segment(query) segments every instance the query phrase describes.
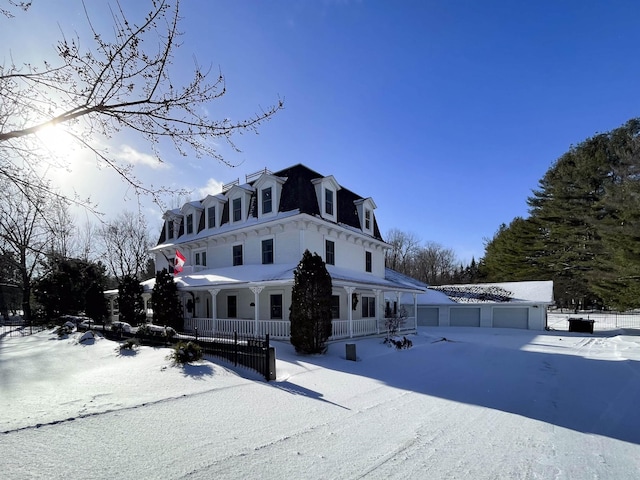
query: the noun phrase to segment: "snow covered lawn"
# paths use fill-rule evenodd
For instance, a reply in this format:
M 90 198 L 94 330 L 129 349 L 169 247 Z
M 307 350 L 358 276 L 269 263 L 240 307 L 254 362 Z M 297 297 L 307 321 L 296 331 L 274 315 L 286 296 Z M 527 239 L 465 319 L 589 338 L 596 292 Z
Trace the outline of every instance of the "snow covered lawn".
M 276 342 L 278 380 L 268 383 L 250 371 L 213 359 L 184 367 L 175 366 L 167 359 L 168 349 L 143 347 L 133 354 L 120 354 L 116 343 L 103 339 L 80 343 L 77 333 L 60 340 L 50 330 L 30 337 L 0 339 L 0 471 L 6 479 L 183 479 L 241 478 L 340 479 L 378 478 L 473 479 L 633 479 L 640 473 L 640 337 L 612 331 L 589 334 L 470 328 L 429 328 L 412 337 L 413 349 L 398 351 L 387 347 L 378 339 L 333 343 L 325 356 L 298 357 L 289 344 Z M 345 343 L 356 343 L 358 362 L 345 360 Z

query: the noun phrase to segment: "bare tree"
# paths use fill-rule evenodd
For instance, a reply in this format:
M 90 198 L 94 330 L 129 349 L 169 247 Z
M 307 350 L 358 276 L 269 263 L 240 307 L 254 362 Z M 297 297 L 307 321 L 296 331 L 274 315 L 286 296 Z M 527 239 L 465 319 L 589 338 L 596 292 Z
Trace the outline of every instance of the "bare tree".
M 404 232 L 398 229 L 391 229 L 387 234 L 387 243 L 391 244 L 391 249 L 386 253 L 385 262 L 387 267 L 402 273 L 408 273 L 407 269 L 410 260 L 419 247 L 420 241 L 416 235 L 412 233 Z
M 10 258 L 14 263 L 13 267 L 20 272 L 20 286 L 22 290 L 22 305 L 23 315 L 26 320 L 31 320 L 31 309 L 30 302 L 32 281 L 34 277 L 51 246 L 51 240 L 53 236 L 50 219 L 53 211 L 51 207 L 53 203 L 51 196 L 46 194 L 46 189 L 31 188 L 26 180 L 16 183 L 9 181 L 5 178 L 0 177 L 0 187 L 2 191 L 0 198 L 0 249 L 5 258 Z
M 412 273 L 413 277 L 428 284 L 435 285 L 451 282 L 457 266 L 457 262 L 455 254 L 451 249 L 445 248 L 434 242 L 428 242 L 425 246 L 421 247 L 413 258 Z
M 23 181 L 25 171 L 34 172 L 46 161 L 34 146 L 36 134 L 47 127 L 59 125 L 80 145 L 95 154 L 99 164 L 111 166 L 137 193 L 147 193 L 158 202 L 167 189 L 148 186 L 134 176 L 131 164 L 119 160 L 96 139 L 108 139 L 121 130 L 134 131 L 147 140 L 157 160 L 161 163 L 160 146 L 167 140 L 182 155 L 206 156 L 227 163 L 215 146 L 223 138 L 233 149 L 238 150 L 232 138 L 234 134 L 252 131 L 283 107 L 282 100 L 244 120 L 210 119 L 207 114 L 211 103 L 224 95 L 226 90 L 224 77 L 194 63 L 191 81 L 183 85 L 172 79 L 171 65 L 179 43 L 179 0 L 152 0 L 149 14 L 139 22 L 129 20 L 119 2 L 112 11 L 113 34 L 109 36 L 97 30 L 84 3 L 86 18 L 92 34 L 93 48 L 83 49 L 79 37 L 63 38 L 57 43 L 57 58 L 43 61 L 41 65 L 11 61 L 8 65 L 0 65 L 0 176 L 11 179 L 15 184 Z M 13 8 L 28 8 L 29 2 L 8 1 Z M 11 18 L 11 12 L 5 8 L 1 12 Z M 39 188 L 46 188 L 47 183 L 41 183 Z M 52 162 L 53 166 L 60 167 L 60 163 Z
M 141 280 L 147 270 L 149 255 L 148 251 L 151 245 L 150 237 L 147 225 L 143 216 L 129 212 L 124 212 L 115 219 L 102 225 L 99 232 L 104 252 L 103 257 L 110 272 L 116 279 L 120 283 L 125 276 L 137 278 Z

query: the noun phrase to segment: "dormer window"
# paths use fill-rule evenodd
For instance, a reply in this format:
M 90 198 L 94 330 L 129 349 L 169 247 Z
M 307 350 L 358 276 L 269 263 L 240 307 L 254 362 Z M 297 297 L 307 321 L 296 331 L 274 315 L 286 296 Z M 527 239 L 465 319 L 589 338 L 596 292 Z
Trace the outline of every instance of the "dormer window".
M 272 204 L 272 188 L 268 187 L 261 190 L 262 213 L 263 215 L 272 212 L 273 207 Z
M 186 233 L 188 234 L 192 234 L 193 232 L 193 214 L 188 214 L 186 217 Z
M 168 220 L 167 225 L 167 238 L 169 239 L 173 239 L 174 237 L 174 224 L 173 220 Z
M 257 216 L 259 218 L 274 216 L 279 211 L 280 200 L 283 186 L 287 179 L 286 177 L 278 177 L 268 172 L 261 174 L 259 178 L 254 182 L 252 186 L 255 190 L 255 196 Z
M 211 229 L 215 227 L 216 225 L 216 210 L 215 206 L 212 206 L 207 208 L 207 228 Z
M 232 202 L 233 222 L 238 222 L 242 220 L 242 199 L 240 198 L 235 198 Z
M 325 213 L 328 215 L 333 216 L 334 212 L 334 194 L 333 190 L 327 189 L 325 189 Z
M 360 226 L 364 232 L 370 235 L 374 235 L 374 219 L 373 212 L 376 207 L 375 203 L 372 198 L 362 198 L 355 201 L 354 202 L 359 219 Z
M 341 188 L 333 176 L 329 176 L 311 180 L 314 186 L 318 203 L 318 209 L 321 216 L 325 219 L 337 223 L 340 212 L 338 212 L 338 193 Z

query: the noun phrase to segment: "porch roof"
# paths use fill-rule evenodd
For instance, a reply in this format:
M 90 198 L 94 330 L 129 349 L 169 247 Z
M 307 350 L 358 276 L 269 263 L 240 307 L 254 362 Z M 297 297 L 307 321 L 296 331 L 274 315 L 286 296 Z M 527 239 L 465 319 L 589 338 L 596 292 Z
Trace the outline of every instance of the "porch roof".
M 270 265 L 245 265 L 205 270 L 193 273 L 180 274 L 174 278 L 179 290 L 206 290 L 212 288 L 220 288 L 247 287 L 257 285 L 280 284 L 292 284 L 294 280 L 294 274 L 297 264 L 272 264 Z M 369 289 L 379 289 L 387 291 L 398 291 L 410 293 L 421 293 L 424 289 L 390 276 L 380 278 L 369 273 L 357 272 L 327 264 L 327 269 L 331 276 L 334 286 L 351 286 Z M 145 292 L 150 292 L 155 284 L 155 278 L 141 282 Z

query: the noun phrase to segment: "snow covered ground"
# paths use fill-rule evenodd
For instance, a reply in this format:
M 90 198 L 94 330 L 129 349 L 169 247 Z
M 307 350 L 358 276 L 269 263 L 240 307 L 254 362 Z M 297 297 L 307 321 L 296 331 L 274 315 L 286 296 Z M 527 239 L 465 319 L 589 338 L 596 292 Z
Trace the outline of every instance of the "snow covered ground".
M 331 344 L 327 356 L 297 356 L 289 344 L 276 342 L 278 380 L 266 383 L 258 375 L 214 359 L 183 367 L 171 365 L 167 349 L 142 347 L 135 354 L 121 355 L 113 342 L 103 339 L 81 344 L 76 333 L 61 340 L 49 330 L 32 336 L 0 339 L 0 476 L 7 479 L 225 479 L 353 479 L 402 478 L 447 479 L 637 479 L 640 471 L 640 337 L 621 330 L 598 331 L 593 335 L 561 331 L 539 332 L 503 329 L 455 328 L 425 328 L 414 337 L 411 350 L 394 351 L 377 339 L 355 340 L 358 362 L 345 360 L 345 342 Z

